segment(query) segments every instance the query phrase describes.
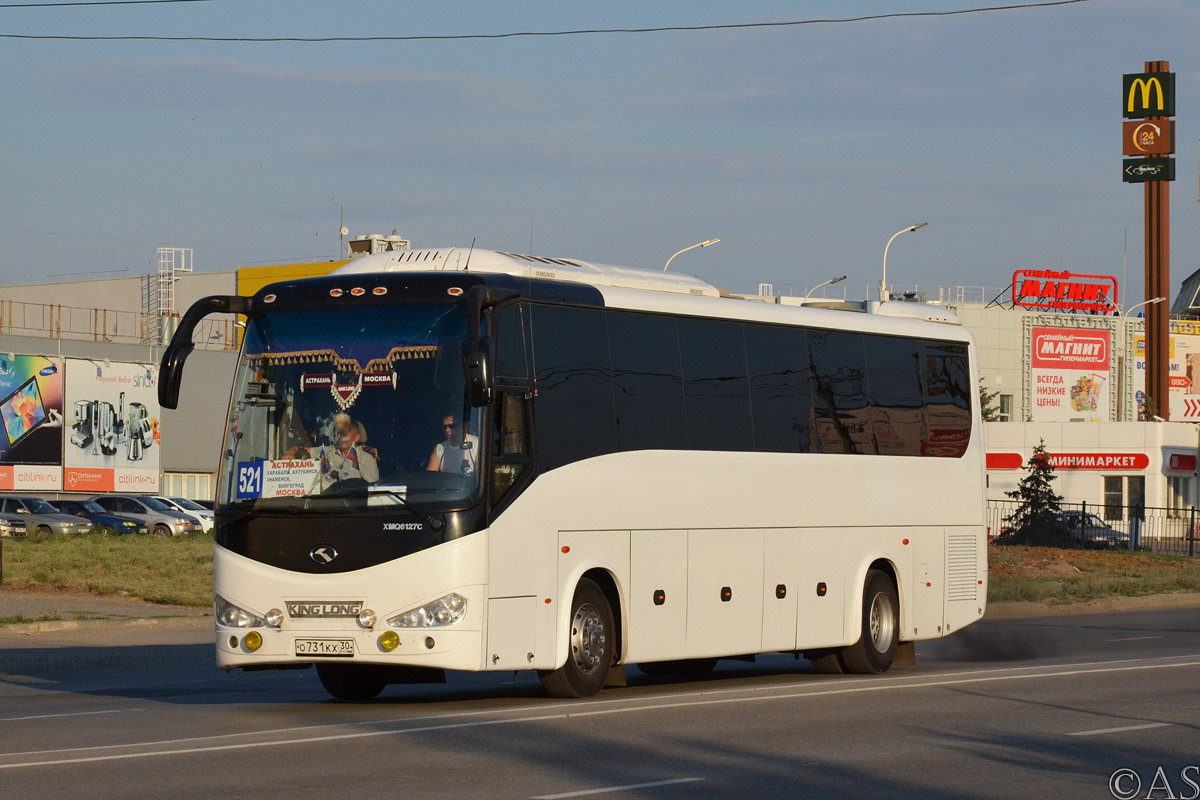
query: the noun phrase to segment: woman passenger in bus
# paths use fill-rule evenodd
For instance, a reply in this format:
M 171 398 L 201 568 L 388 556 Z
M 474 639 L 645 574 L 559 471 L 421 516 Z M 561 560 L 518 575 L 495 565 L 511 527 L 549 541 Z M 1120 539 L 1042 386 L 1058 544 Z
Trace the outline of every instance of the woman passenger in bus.
M 362 423 L 352 419 L 347 413 L 338 413 L 333 417 L 335 446 L 322 448 L 319 455 L 320 465 L 319 484 L 322 491 L 341 481 L 359 479 L 371 484 L 377 482 L 380 476 L 377 460 L 377 452 L 372 448 L 366 447 L 367 433 Z

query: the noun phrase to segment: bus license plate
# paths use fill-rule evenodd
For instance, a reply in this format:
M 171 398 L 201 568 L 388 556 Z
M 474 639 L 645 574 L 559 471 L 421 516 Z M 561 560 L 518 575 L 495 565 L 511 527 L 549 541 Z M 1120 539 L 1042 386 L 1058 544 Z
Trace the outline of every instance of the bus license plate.
M 295 639 L 295 654 L 299 656 L 352 657 L 355 653 L 355 643 L 353 639 Z

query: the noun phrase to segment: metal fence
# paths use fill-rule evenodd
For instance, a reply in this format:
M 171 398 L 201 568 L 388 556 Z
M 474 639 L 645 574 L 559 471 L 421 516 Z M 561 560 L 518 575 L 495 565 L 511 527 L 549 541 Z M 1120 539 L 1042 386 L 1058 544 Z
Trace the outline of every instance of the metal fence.
M 1196 508 L 1176 509 L 1120 506 L 1085 503 L 1062 503 L 1058 519 L 1075 547 L 1127 549 L 1169 554 L 1193 556 L 1200 555 L 1200 517 Z M 987 504 L 987 528 L 989 541 L 995 541 L 1013 528 L 1012 518 L 1019 505 L 1017 500 L 989 500 Z

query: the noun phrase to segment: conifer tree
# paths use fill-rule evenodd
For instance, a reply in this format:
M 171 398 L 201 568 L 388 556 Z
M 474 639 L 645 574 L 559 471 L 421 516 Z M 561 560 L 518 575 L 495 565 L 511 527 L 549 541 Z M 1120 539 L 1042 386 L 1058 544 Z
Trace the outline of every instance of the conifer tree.
M 1052 482 L 1057 479 L 1043 440 L 1039 440 L 1039 445 L 1035 447 L 1028 463 L 1022 468 L 1026 473 L 1015 490 L 1006 492 L 1007 496 L 1019 501 L 1018 507 L 1006 519 L 1011 527 L 997 540 L 1003 544 L 1064 547 L 1071 545 L 1071 537 L 1059 517 L 1063 497 L 1053 491 Z

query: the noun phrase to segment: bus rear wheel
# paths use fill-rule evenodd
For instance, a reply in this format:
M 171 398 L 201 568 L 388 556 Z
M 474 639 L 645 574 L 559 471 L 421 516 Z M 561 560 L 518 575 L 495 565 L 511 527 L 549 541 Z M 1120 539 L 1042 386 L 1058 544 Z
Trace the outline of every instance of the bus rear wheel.
M 898 642 L 899 627 L 899 604 L 897 590 L 890 577 L 880 570 L 869 570 L 865 581 L 862 612 L 861 635 L 857 643 L 842 650 L 840 654 L 841 660 L 847 672 L 859 674 L 876 674 L 884 672 L 892 666 Z
M 595 695 L 604 684 L 613 661 L 615 627 L 611 608 L 604 594 L 592 580 L 584 578 L 579 583 L 573 599 L 568 633 L 569 647 L 566 663 L 557 670 L 539 672 L 539 677 L 544 688 L 552 697 L 579 698 Z
M 355 702 L 367 702 L 378 696 L 388 684 L 385 668 L 372 665 L 353 665 L 326 663 L 316 663 L 316 671 L 322 685 L 331 696 L 340 700 Z

